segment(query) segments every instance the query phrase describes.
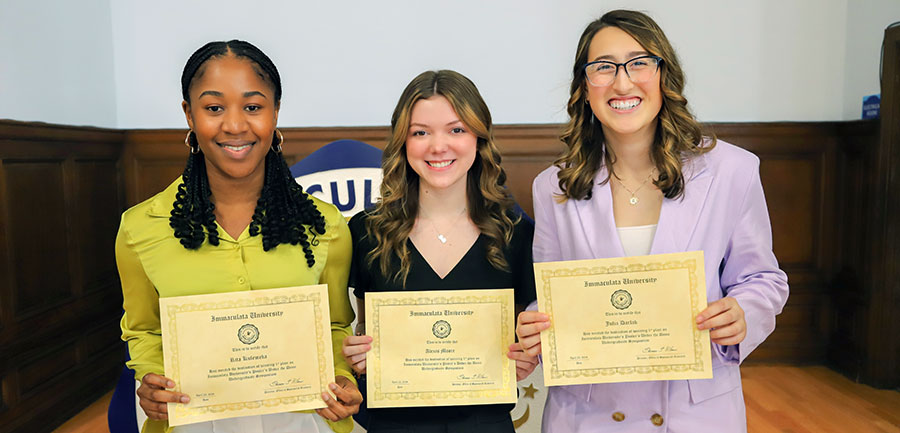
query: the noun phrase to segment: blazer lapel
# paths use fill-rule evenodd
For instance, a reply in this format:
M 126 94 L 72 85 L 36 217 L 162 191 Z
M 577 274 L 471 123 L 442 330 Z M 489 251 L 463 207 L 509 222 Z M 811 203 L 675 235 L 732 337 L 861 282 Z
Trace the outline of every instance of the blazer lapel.
M 612 205 L 612 196 L 609 181 L 600 185 L 599 179 L 605 178 L 607 169 L 603 165 L 595 176 L 591 200 L 575 200 L 576 212 L 581 224 L 586 240 L 593 257 L 584 257 L 584 259 L 598 258 L 621 257 L 625 255 L 623 247 L 620 241 L 616 230 Z
M 694 234 L 698 229 L 699 216 L 705 204 L 713 178 L 711 171 L 707 169 L 707 159 L 705 154 L 690 160 L 684 164 L 685 189 L 683 196 L 677 199 L 664 199 L 661 210 L 656 235 L 651 246 L 651 254 L 661 254 L 687 251 Z

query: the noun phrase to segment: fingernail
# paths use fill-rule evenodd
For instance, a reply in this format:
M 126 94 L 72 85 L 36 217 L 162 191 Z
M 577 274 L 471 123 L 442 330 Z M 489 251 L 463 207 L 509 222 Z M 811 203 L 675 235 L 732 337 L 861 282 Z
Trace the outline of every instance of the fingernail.
M 168 381 L 166 385 L 167 388 L 173 388 L 175 386 L 174 382 L 170 381 Z
M 326 393 L 322 393 L 322 397 L 324 401 L 328 402 L 330 398 L 328 394 Z
M 330 384 L 329 387 L 332 391 L 335 391 L 337 389 L 337 385 L 335 384 Z
M 188 403 L 190 400 L 191 399 L 187 396 L 182 396 L 180 400 L 181 400 L 181 403 Z

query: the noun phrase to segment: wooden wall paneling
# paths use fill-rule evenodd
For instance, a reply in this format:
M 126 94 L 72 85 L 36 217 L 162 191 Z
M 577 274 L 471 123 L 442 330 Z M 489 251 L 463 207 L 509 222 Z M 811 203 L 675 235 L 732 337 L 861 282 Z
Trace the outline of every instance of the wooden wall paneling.
M 882 70 L 881 111 L 874 138 L 852 126 L 842 128 L 845 134 L 844 153 L 840 168 L 844 183 L 838 191 L 842 212 L 841 238 L 847 249 L 839 255 L 840 272 L 835 280 L 833 296 L 836 312 L 833 317 L 833 331 L 828 353 L 830 361 L 849 376 L 876 387 L 900 387 L 900 303 L 900 206 L 897 199 L 900 195 L 900 26 L 885 30 Z
M 12 315 L 13 294 L 12 267 L 9 255 L 9 238 L 7 234 L 8 208 L 8 197 L 5 179 L 5 166 L 1 157 L 0 159 L 0 336 L 6 335 Z M 10 356 L 3 351 L 0 355 L 0 413 L 8 412 L 10 405 L 15 405 L 16 391 L 15 378 L 8 373 Z
M 152 196 L 161 191 L 183 172 L 189 150 L 184 144 L 185 130 L 135 130 L 125 133 L 125 147 L 123 151 L 123 165 L 125 177 L 126 207 L 130 207 Z
M 565 149 L 565 145 L 559 140 L 560 125 L 550 124 L 546 125 L 497 125 L 494 131 L 495 139 L 502 156 L 501 164 L 507 174 L 507 186 L 516 201 L 530 216 L 534 217 L 533 208 L 532 184 L 535 177 L 552 163 Z
M 3 335 L 4 330 L 12 316 L 13 306 L 13 300 L 12 293 L 13 281 L 12 266 L 9 254 L 10 250 L 10 240 L 8 235 L 9 205 L 8 207 L 9 200 L 6 182 L 6 171 L 4 161 L 0 157 L 0 335 Z M 0 367 L 2 367 L 3 361 L 6 358 L 4 354 L 0 354 Z M 0 403 L 0 410 L 4 406 Z M 0 399 L 2 399 L 2 393 L 0 393 Z M 0 380 L 4 379 L 0 376 Z
M 880 137 L 874 153 L 872 184 L 873 195 L 867 206 L 867 218 L 871 222 L 866 238 L 868 242 L 867 265 L 863 280 L 867 284 L 871 297 L 871 301 L 867 324 L 866 353 L 862 372 L 863 380 L 879 387 L 900 387 L 900 328 L 900 253 L 900 204 L 897 199 L 900 195 L 900 26 L 885 30 L 882 73 Z
M 69 256 L 70 247 L 67 235 L 69 231 L 67 220 L 65 186 L 62 160 L 46 159 L 42 160 L 6 160 L 4 165 L 8 189 L 10 254 L 12 259 L 12 267 L 14 291 L 14 313 L 16 318 L 32 314 L 36 314 L 57 306 L 72 296 L 70 282 L 73 276 Z
M 73 198 L 78 205 L 73 207 L 74 228 L 73 232 L 76 237 L 76 248 L 71 249 L 78 255 L 82 283 L 78 290 L 107 290 L 110 285 L 115 286 L 117 271 L 114 258 L 114 248 L 121 210 L 121 197 L 119 183 L 118 165 L 116 159 L 88 159 L 73 161 L 75 176 Z
M 124 134 L 119 131 L 7 121 L 0 121 L 0 243 L 4 248 L 0 255 L 0 269 L 8 270 L 0 280 L 0 349 L 0 431 L 19 432 L 48 431 L 108 390 L 115 381 L 123 359 L 122 343 L 115 337 L 122 301 L 111 247 L 123 203 L 120 188 L 119 161 Z
M 840 246 L 834 254 L 836 273 L 830 285 L 830 299 L 833 310 L 830 319 L 827 359 L 831 365 L 854 379 L 859 378 L 865 356 L 868 309 L 871 298 L 862 281 L 865 271 L 867 245 L 866 234 L 869 221 L 866 215 L 867 204 L 870 200 L 869 178 L 873 171 L 867 167 L 874 159 L 873 155 L 878 143 L 879 127 L 876 121 L 851 123 L 840 128 L 841 141 L 836 174 L 837 181 L 834 199 L 838 207 L 838 220 L 835 226 L 836 240 Z
M 778 317 L 775 332 L 748 358 L 752 362 L 784 360 L 793 362 L 814 363 L 824 357 L 829 331 L 829 320 L 823 318 L 830 313 L 831 303 L 824 301 L 829 293 L 828 282 L 832 274 L 835 203 L 832 199 L 837 141 L 834 124 L 812 123 L 772 123 L 732 125 L 710 124 L 709 128 L 715 131 L 719 138 L 736 144 L 755 153 L 760 159 L 760 173 L 765 193 L 773 231 L 773 247 L 781 267 L 787 274 L 791 292 L 782 314 Z
M 900 336 L 900 204 L 897 199 L 900 195 L 900 27 L 895 26 L 885 32 L 885 50 L 891 50 L 891 55 L 885 57 L 884 77 L 889 83 L 883 87 L 885 110 L 881 120 L 881 146 L 885 151 L 888 169 L 886 175 L 888 184 L 884 196 L 886 202 L 885 215 L 887 226 L 884 232 L 887 243 L 883 260 L 884 270 L 882 281 L 886 290 L 878 298 L 875 302 L 881 302 L 882 310 L 879 318 L 881 322 L 873 324 L 880 332 L 887 331 L 887 335 Z M 883 348 L 883 352 L 874 361 L 877 379 L 873 382 L 886 387 L 900 387 L 900 338 L 894 338 L 891 343 Z

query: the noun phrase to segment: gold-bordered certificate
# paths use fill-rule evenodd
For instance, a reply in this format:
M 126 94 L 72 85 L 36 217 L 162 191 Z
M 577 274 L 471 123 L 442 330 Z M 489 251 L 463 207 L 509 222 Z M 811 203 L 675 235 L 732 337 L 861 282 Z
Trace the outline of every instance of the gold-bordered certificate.
M 367 357 L 367 407 L 391 407 L 434 406 L 515 403 L 517 399 L 515 362 L 505 356 L 514 340 L 514 293 L 512 289 L 397 292 L 369 292 L 365 295 L 367 332 L 374 339 Z
M 188 394 L 192 399 L 189 404 L 168 403 L 169 425 L 173 426 L 240 416 L 257 415 L 326 407 L 320 395 L 334 379 L 334 373 L 327 285 L 312 286 L 165 298 L 159 299 L 165 372 L 176 384 L 175 391 Z
M 695 321 L 696 316 L 707 307 L 703 251 L 606 259 L 534 263 L 539 310 L 551 316 L 551 327 L 541 333 L 545 386 L 594 383 L 712 378 L 709 330 L 698 331 Z

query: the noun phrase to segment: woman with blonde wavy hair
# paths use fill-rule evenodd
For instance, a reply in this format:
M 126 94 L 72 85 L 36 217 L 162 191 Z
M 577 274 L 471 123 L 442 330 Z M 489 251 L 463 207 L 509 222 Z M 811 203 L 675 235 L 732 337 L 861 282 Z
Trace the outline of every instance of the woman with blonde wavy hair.
M 358 300 L 360 323 L 356 336 L 346 337 L 341 351 L 357 374 L 366 373 L 366 352 L 371 349 L 372 337 L 364 335 L 364 295 L 372 291 L 442 290 L 514 288 L 516 304 L 523 308 L 535 299 L 531 249 L 533 226 L 512 212 L 514 202 L 504 186 L 506 176 L 500 165 L 500 154 L 494 142 L 490 112 L 474 84 L 468 78 L 454 71 L 426 71 L 411 81 L 401 95 L 391 119 L 391 135 L 383 154 L 381 198 L 374 209 L 357 214 L 349 222 L 354 248 L 350 283 Z M 510 414 L 514 404 L 497 405 L 369 409 L 368 431 L 440 432 L 514 432 Z M 515 346 L 508 356 L 516 360 L 520 375 L 533 370 L 535 362 Z
M 738 364 L 774 330 L 776 315 L 780 313 L 788 294 L 787 281 L 772 251 L 771 228 L 759 175 L 759 159 L 749 152 L 714 138 L 704 137 L 683 96 L 684 75 L 674 51 L 662 30 L 649 16 L 636 11 L 615 10 L 588 25 L 578 42 L 567 109 L 570 119 L 561 136 L 567 151 L 533 181 L 535 228 L 533 251 L 535 262 L 606 258 L 703 250 L 708 307 L 692 319 L 700 330 L 711 330 L 713 379 L 654 381 L 551 387 L 543 416 L 543 432 L 645 432 L 664 426 L 668 432 L 746 431 L 746 419 Z M 518 316 L 517 335 L 528 356 L 541 354 L 540 332 L 550 327 L 550 316 L 540 311 L 525 311 Z

